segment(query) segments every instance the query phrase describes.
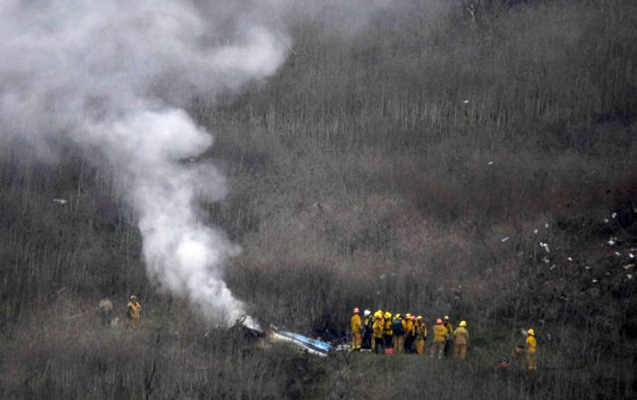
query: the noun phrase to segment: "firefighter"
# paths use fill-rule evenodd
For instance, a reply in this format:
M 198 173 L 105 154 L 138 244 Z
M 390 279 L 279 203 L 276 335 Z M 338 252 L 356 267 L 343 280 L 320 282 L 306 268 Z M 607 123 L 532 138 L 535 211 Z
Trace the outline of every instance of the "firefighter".
M 434 333 L 434 338 L 433 343 L 430 348 L 430 357 L 433 358 L 435 353 L 437 353 L 438 360 L 441 360 L 443 356 L 446 340 L 448 333 L 447 329 L 444 325 L 442 319 L 438 318 L 436 321 L 436 325 L 433 327 Z
M 446 341 L 445 340 L 444 353 L 445 357 L 449 356 L 450 351 L 451 351 L 453 335 L 454 329 L 452 325 L 449 321 L 449 316 L 444 316 L 443 320 L 443 324 L 447 330 Z
M 526 340 L 525 345 L 526 361 L 527 369 L 532 370 L 537 370 L 537 366 L 535 358 L 535 354 L 537 350 L 537 343 L 533 329 L 529 329 L 527 332 L 528 336 Z
M 110 326 L 112 321 L 112 315 L 113 305 L 110 299 L 104 298 L 99 302 L 98 307 L 102 323 L 105 326 Z
M 383 333 L 384 331 L 384 321 L 382 312 L 379 309 L 374 315 L 374 321 L 372 326 L 373 332 L 373 336 L 372 334 L 373 340 L 372 344 L 375 354 L 382 354 L 384 349 Z
M 415 316 L 408 313 L 405 322 L 405 343 L 404 341 L 405 352 L 409 353 L 413 353 L 413 345 L 415 338 Z
M 454 341 L 453 353 L 454 357 L 466 360 L 467 348 L 469 340 L 469 334 L 466 328 L 466 321 L 461 321 L 458 328 L 454 331 L 453 335 Z
M 374 320 L 370 310 L 364 310 L 363 329 L 363 336 L 362 340 L 361 349 L 367 351 L 371 351 L 372 347 L 372 343 L 373 323 Z
M 142 307 L 138 301 L 137 296 L 133 294 L 130 297 L 130 299 L 127 305 L 127 315 L 129 319 L 131 326 L 135 328 L 139 327 L 140 324 L 141 310 Z
M 351 319 L 351 331 L 353 336 L 352 351 L 359 351 L 361 347 L 362 337 L 362 321 L 359 308 L 355 307 L 353 311 L 353 315 Z
M 387 310 L 384 315 L 384 338 L 385 352 L 390 354 L 393 353 L 393 342 L 392 319 L 392 314 Z
M 393 318 L 391 327 L 393 332 L 393 347 L 396 353 L 402 353 L 404 349 L 404 342 L 405 336 L 404 321 L 403 317 L 398 313 Z
M 427 329 L 422 316 L 418 316 L 415 321 L 414 327 L 416 351 L 418 355 L 423 355 L 425 351 L 426 342 L 427 336 Z

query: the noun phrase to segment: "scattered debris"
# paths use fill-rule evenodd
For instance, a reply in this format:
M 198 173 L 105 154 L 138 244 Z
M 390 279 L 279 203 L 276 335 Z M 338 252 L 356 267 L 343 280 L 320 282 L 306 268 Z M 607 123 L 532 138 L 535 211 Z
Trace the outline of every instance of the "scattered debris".
M 66 204 L 68 201 L 65 199 L 56 198 L 54 199 L 53 200 L 53 201 L 62 205 Z
M 616 237 L 611 237 L 613 238 L 610 238 L 607 242 L 608 245 L 612 246 L 616 243 L 617 239 Z
M 500 241 L 504 242 L 508 241 L 510 238 L 511 237 L 506 236 L 508 237 L 505 237 Z
M 613 220 L 614 219 L 617 217 L 617 213 L 613 213 L 612 216 Z
M 569 257 L 566 259 L 570 262 L 573 262 L 573 259 L 570 257 Z
M 539 243 L 540 247 L 544 248 L 547 253 L 550 253 L 549 245 L 547 243 L 541 242 Z
M 489 161 L 487 164 L 489 165 L 493 165 L 495 163 L 493 161 Z
M 596 283 L 599 281 L 597 279 L 593 279 L 592 282 L 592 283 Z
M 543 262 L 547 264 L 550 263 L 550 259 L 548 257 L 544 257 L 542 260 Z
M 464 104 L 468 104 L 469 102 L 469 100 L 464 100 L 463 102 Z
M 627 270 L 631 269 L 635 267 L 635 264 L 633 263 L 625 265 L 622 267 L 626 270 Z

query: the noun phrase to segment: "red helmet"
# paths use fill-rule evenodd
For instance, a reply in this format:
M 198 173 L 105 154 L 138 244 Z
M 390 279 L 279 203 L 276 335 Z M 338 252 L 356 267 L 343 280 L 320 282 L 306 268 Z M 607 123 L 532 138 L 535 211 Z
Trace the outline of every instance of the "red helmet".
M 359 314 L 360 312 L 359 308 L 357 307 L 355 307 L 353 311 L 354 314 Z
M 436 325 L 437 324 L 439 325 L 443 323 L 441 319 L 439 317 L 436 321 Z

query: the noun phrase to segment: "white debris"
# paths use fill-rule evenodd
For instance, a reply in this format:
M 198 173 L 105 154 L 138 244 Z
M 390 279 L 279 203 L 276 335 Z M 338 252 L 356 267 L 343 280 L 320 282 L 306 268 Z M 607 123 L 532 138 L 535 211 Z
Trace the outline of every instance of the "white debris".
M 635 267 L 635 264 L 626 264 L 628 265 L 624 265 L 623 267 L 626 271 L 627 270 L 631 269 Z
M 552 270 L 556 268 L 556 266 L 554 263 L 550 268 L 550 270 Z
M 615 252 L 615 255 L 619 257 L 620 256 L 622 255 L 618 252 Z
M 585 267 L 586 270 L 590 270 L 590 267 L 588 266 Z
M 544 227 L 548 229 L 549 228 L 549 224 L 547 223 L 545 223 Z
M 539 243 L 540 247 L 544 248 L 547 253 L 550 253 L 549 245 L 547 243 L 541 242 Z
M 612 216 L 613 220 L 614 219 L 617 217 L 617 213 L 613 213 Z
M 550 259 L 548 257 L 544 257 L 542 260 L 543 262 L 547 264 L 550 263 Z
M 573 262 L 573 259 L 570 257 L 569 257 L 566 259 L 570 262 Z
M 56 198 L 52 200 L 57 203 L 58 203 L 63 205 L 67 203 L 67 200 L 65 199 Z
M 608 245 L 613 246 L 616 242 L 617 238 L 613 237 L 614 238 L 610 238 L 607 242 Z
M 610 221 L 608 219 L 604 219 L 603 222 L 607 223 Z
M 495 163 L 493 161 L 489 161 L 487 164 L 489 165 L 493 165 Z
M 599 281 L 597 279 L 593 279 L 592 282 L 592 283 L 596 283 Z
M 610 276 L 610 272 L 606 272 L 606 276 Z
M 633 274 L 628 274 L 625 276 L 629 279 L 627 280 L 632 280 L 633 276 Z
M 538 229 L 536 229 L 532 232 L 537 235 L 538 233 Z
M 381 275 L 380 276 L 381 281 L 382 280 L 386 278 L 386 276 L 387 275 L 383 274 Z
M 468 104 L 469 102 L 469 100 L 464 100 L 463 102 L 464 104 Z
M 634 258 L 634 255 L 631 253 L 628 254 L 629 258 Z
M 508 241 L 510 238 L 511 237 L 506 236 L 508 237 L 505 237 L 500 241 L 504 242 Z

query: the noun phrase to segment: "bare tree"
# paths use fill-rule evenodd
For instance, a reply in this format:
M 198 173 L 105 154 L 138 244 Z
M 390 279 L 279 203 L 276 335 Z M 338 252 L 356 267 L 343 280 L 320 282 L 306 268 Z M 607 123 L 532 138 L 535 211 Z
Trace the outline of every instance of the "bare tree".
M 473 23 L 476 24 L 477 22 L 477 15 L 481 5 L 480 0 L 464 0 L 464 8 L 466 9 L 470 16 Z

